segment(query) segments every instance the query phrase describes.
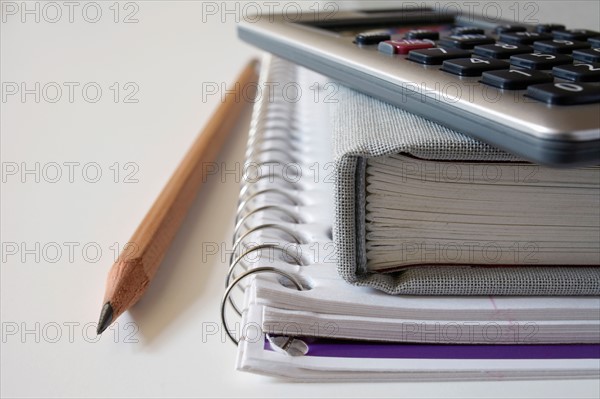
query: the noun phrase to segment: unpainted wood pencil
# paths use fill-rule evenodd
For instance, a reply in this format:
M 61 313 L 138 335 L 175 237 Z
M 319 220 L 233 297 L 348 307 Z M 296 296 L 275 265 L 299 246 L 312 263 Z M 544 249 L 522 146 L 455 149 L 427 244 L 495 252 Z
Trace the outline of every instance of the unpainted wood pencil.
M 200 187 L 206 180 L 207 164 L 214 161 L 246 105 L 253 102 L 253 98 L 248 98 L 255 88 L 258 75 L 257 60 L 252 60 L 239 75 L 235 88 L 235 95 L 228 94 L 225 101 L 221 104 L 179 165 L 126 246 L 109 271 L 103 305 L 96 332 L 100 334 L 125 311 L 132 306 L 140 299 L 153 278 L 170 244 L 182 222 Z

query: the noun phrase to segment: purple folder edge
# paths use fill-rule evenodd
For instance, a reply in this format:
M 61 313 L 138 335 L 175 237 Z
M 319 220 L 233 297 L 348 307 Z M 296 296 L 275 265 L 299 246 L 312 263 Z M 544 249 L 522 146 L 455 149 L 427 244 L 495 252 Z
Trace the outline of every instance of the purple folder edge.
M 436 344 L 391 343 L 308 338 L 298 338 L 306 342 L 309 348 L 307 356 L 318 357 L 390 359 L 600 359 L 600 344 L 572 344 L 538 345 L 525 344 L 519 345 L 458 345 Z M 264 350 L 274 351 L 270 343 L 265 339 Z

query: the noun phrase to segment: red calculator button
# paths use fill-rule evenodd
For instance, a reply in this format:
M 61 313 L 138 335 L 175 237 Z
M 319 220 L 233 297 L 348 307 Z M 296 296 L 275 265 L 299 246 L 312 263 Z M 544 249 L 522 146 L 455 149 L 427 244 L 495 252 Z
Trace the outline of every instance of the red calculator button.
M 434 43 L 430 41 L 405 39 L 403 40 L 390 40 L 384 41 L 379 43 L 378 48 L 379 51 L 389 54 L 408 54 L 408 52 L 412 50 L 425 49 L 429 48 L 434 47 Z

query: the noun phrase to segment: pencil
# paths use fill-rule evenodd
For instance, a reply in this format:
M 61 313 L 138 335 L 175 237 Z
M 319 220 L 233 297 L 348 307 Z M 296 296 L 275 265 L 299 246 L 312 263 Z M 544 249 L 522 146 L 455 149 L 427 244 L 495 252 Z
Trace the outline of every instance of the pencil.
M 254 100 L 246 97 L 255 89 L 258 76 L 257 68 L 258 60 L 252 60 L 240 74 L 235 85 L 235 95 L 229 94 L 216 111 L 181 162 L 131 238 L 128 245 L 121 253 L 108 274 L 105 294 L 96 333 L 100 334 L 125 311 L 132 306 L 141 298 L 154 276 L 170 244 L 182 222 L 202 183 L 206 181 L 206 164 L 214 162 L 222 146 L 246 105 Z

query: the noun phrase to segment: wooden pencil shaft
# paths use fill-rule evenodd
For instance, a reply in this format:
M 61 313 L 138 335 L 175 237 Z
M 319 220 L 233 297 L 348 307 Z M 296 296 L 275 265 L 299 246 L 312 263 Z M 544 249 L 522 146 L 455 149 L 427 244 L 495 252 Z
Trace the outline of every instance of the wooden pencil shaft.
M 229 96 L 219 107 L 185 156 L 156 200 L 109 272 L 104 303 L 110 302 L 113 311 L 112 322 L 139 299 L 154 276 L 171 242 L 183 220 L 201 185 L 206 181 L 208 165 L 215 161 L 230 132 L 247 104 L 252 101 L 248 97 L 248 87 L 253 88 L 257 79 L 257 62 L 253 60 L 241 73 L 235 86 L 236 96 Z

